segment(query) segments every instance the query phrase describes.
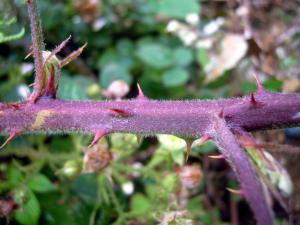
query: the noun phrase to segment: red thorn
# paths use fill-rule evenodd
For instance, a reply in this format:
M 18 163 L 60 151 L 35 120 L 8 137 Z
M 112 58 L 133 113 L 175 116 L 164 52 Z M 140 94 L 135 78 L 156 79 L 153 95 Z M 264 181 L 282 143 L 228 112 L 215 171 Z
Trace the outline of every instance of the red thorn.
M 251 93 L 251 100 L 250 101 L 252 105 L 256 105 L 257 103 L 257 101 L 256 101 L 253 93 Z
M 207 157 L 214 159 L 224 159 L 224 156 L 221 154 L 217 155 L 210 155 Z
M 242 190 L 240 189 L 241 190 L 237 190 L 227 187 L 225 188 L 230 192 L 235 194 L 242 195 L 244 194 Z
M 202 145 L 204 144 L 211 139 L 211 137 L 207 135 L 205 135 L 199 140 L 201 141 L 197 144 Z
M 257 91 L 257 93 L 267 93 L 267 92 L 259 80 L 256 74 L 253 74 L 254 77 L 256 81 Z
M 4 148 L 11 140 L 21 133 L 20 131 L 15 131 L 11 132 L 9 136 L 6 140 L 0 147 L 0 149 Z
M 224 117 L 224 108 L 222 108 L 218 114 L 219 118 L 223 119 Z
M 20 109 L 20 107 L 19 103 L 6 103 L 8 107 L 12 108 L 16 110 Z
M 128 117 L 132 116 L 130 113 L 122 109 L 112 108 L 107 109 L 109 110 L 111 115 L 117 117 Z
M 137 82 L 138 94 L 137 98 L 141 100 L 143 100 L 147 99 L 147 98 L 144 94 L 139 84 Z
M 65 66 L 75 59 L 76 58 L 82 53 L 84 49 L 87 45 L 87 43 L 86 43 L 78 49 L 74 51 L 62 60 L 61 61 L 60 66 L 61 68 Z
M 70 36 L 58 45 L 50 54 L 46 59 L 44 64 L 43 66 L 45 71 L 45 67 L 51 58 L 61 51 L 67 44 L 71 38 L 71 34 Z
M 256 107 L 260 107 L 264 105 L 263 103 L 256 100 L 254 95 L 255 94 L 251 93 L 250 98 L 250 102 L 251 106 Z
M 101 138 L 108 134 L 108 132 L 104 131 L 98 131 L 98 133 L 97 131 L 93 140 L 89 146 L 87 147 L 89 148 L 93 147 Z

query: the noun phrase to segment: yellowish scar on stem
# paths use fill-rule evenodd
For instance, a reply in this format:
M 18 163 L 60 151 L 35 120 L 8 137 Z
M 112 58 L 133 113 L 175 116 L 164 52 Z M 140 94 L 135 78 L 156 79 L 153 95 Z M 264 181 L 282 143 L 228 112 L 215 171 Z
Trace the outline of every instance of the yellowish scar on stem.
M 48 118 L 54 115 L 55 113 L 54 111 L 48 110 L 42 110 L 38 112 L 35 120 L 31 127 L 33 129 L 38 129 L 42 127 L 46 120 Z

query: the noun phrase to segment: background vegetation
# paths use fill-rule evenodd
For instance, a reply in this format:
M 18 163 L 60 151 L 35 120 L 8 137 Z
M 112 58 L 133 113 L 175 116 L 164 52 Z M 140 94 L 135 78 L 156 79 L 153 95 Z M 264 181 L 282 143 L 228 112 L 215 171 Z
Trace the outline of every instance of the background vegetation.
M 148 97 L 156 99 L 207 99 L 242 95 L 256 91 L 252 73 L 258 74 L 265 87 L 272 91 L 299 92 L 300 7 L 298 1 L 245 1 L 241 3 L 235 1 L 159 0 L 88 0 L 60 1 L 38 0 L 48 51 L 72 34 L 72 42 L 59 54 L 62 58 L 86 42 L 87 46 L 81 57 L 63 69 L 58 96 L 63 99 L 82 100 L 94 100 L 132 98 L 136 96 L 138 82 Z M 38 136 L 19 137 L 0 152 L 0 223 L 31 225 L 40 224 L 70 225 L 89 224 L 128 224 L 132 225 L 153 224 L 169 225 L 190 224 L 255 224 L 251 212 L 242 198 L 227 191 L 225 187 L 239 187 L 233 174 L 224 161 L 211 159 L 206 156 L 217 153 L 211 142 L 201 146 L 194 145 L 190 157 L 185 161 L 185 143 L 182 139 L 167 135 L 144 138 L 129 134 L 113 134 L 92 149 L 86 149 L 92 137 L 85 135 L 75 134 L 54 137 Z M 0 101 L 12 102 L 24 99 L 30 91 L 33 80 L 33 65 L 32 58 L 23 59 L 30 51 L 30 37 L 27 12 L 23 0 L 1 0 L 0 8 Z M 271 169 L 260 156 L 252 156 L 272 185 L 284 198 L 291 213 L 286 213 L 276 199 L 274 207 L 279 224 L 299 224 L 300 192 L 298 168 L 296 163 L 299 157 L 276 154 Z M 296 142 L 299 135 L 299 128 L 282 131 L 257 133 L 256 137 L 260 140 L 279 143 Z M 291 169 L 290 173 L 294 184 L 294 193 L 289 175 L 278 162 Z

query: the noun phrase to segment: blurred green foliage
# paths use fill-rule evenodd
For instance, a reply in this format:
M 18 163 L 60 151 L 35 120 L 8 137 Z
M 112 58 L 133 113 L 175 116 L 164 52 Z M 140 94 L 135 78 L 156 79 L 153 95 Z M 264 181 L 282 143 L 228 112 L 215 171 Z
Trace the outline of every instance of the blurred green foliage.
M 2 43 L 11 41 L 19 39 L 25 34 L 25 30 L 23 27 L 18 33 L 14 34 L 7 34 L 3 33 L 5 29 L 9 29 L 6 27 L 9 27 L 14 23 L 16 22 L 16 18 L 14 16 L 14 18 L 4 21 L 6 20 L 0 20 L 0 44 Z

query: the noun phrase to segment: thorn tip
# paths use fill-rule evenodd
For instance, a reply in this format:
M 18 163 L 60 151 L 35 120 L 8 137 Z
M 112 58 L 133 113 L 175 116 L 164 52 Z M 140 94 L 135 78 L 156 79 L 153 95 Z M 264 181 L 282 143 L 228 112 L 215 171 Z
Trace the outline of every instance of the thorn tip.
M 253 75 L 255 79 L 257 88 L 257 93 L 267 93 L 267 92 L 260 81 L 255 73 Z
M 218 114 L 218 117 L 222 119 L 224 118 L 224 108 L 222 106 L 222 108 Z
M 226 188 L 227 190 L 232 193 L 240 195 L 243 195 L 243 191 L 241 189 L 239 190 L 234 189 L 227 187 Z
M 203 135 L 205 136 L 202 136 L 198 144 L 201 145 L 205 144 L 205 143 L 211 139 L 212 138 L 208 135 Z
M 109 133 L 110 132 L 102 131 L 98 131 L 98 133 L 97 131 L 93 140 L 89 146 L 87 147 L 89 148 L 93 147 L 96 143 L 97 144 L 100 139 Z
M 251 100 L 250 101 L 252 105 L 256 105 L 257 103 L 256 99 L 255 98 L 253 93 L 251 93 Z
M 221 154 L 217 155 L 210 155 L 207 157 L 214 159 L 224 159 L 224 156 Z
M 251 93 L 250 98 L 250 105 L 253 107 L 260 107 L 264 105 L 264 103 L 257 101 L 256 97 L 255 99 L 255 94 L 253 93 Z
M 11 140 L 21 133 L 20 131 L 15 131 L 11 132 L 9 136 L 4 143 L 0 146 L 0 150 L 4 148 Z
M 122 109 L 114 108 L 110 108 L 108 109 L 109 111 L 111 116 L 117 117 L 124 118 L 132 116 L 131 113 L 128 112 Z
M 137 82 L 138 94 L 137 98 L 141 100 L 143 100 L 147 99 L 147 98 L 144 94 L 139 84 Z

